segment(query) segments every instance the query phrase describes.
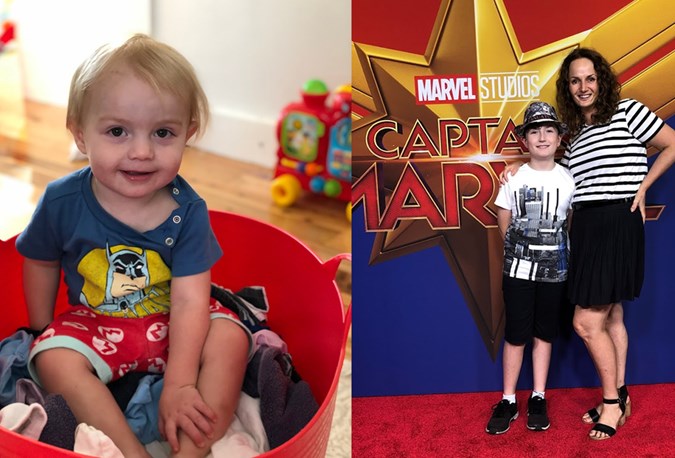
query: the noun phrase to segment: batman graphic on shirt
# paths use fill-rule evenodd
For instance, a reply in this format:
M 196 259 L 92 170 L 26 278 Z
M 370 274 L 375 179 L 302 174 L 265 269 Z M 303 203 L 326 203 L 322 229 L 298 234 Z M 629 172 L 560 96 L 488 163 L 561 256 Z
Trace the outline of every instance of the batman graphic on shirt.
M 166 265 L 157 252 L 136 247 L 130 247 L 123 245 L 109 246 L 107 243 L 105 248 L 99 248 L 92 250 L 83 257 L 78 265 L 78 271 L 84 280 L 80 298 L 82 304 L 88 306 L 96 313 L 117 317 L 141 317 L 159 313 L 169 312 L 170 296 L 169 284 L 171 277 L 170 269 Z

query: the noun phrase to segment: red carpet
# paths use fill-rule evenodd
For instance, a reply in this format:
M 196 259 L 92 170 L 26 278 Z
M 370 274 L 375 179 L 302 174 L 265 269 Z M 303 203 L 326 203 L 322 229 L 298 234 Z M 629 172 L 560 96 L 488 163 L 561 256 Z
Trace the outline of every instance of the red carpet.
M 407 457 L 575 457 L 675 457 L 675 384 L 628 385 L 634 410 L 625 425 L 618 428 L 616 436 L 604 441 L 593 441 L 586 436 L 591 427 L 580 422 L 582 414 L 600 400 L 600 388 L 550 389 L 546 392 L 551 427 L 545 432 L 530 432 L 526 427 L 526 401 L 529 392 L 518 392 L 519 416 L 504 435 L 493 436 L 484 432 L 493 404 L 500 400 L 501 393 L 484 393 L 352 398 L 352 449 L 354 458 Z

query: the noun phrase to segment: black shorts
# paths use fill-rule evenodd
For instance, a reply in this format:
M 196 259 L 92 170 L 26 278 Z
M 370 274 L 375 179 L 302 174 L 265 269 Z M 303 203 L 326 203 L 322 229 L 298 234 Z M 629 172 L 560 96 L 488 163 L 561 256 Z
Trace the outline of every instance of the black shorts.
M 503 275 L 502 287 L 506 314 L 505 340 L 514 345 L 520 345 L 530 342 L 535 337 L 551 343 L 558 335 L 561 310 L 566 299 L 567 289 L 567 282 L 538 282 L 513 278 Z

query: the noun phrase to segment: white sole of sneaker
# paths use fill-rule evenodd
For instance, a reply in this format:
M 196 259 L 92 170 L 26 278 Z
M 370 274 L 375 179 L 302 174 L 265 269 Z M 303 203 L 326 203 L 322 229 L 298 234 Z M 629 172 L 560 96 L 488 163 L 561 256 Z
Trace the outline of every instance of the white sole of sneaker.
M 550 422 L 549 425 L 548 425 L 544 427 L 532 427 L 528 425 L 527 426 L 528 429 L 532 431 L 544 431 L 550 428 Z

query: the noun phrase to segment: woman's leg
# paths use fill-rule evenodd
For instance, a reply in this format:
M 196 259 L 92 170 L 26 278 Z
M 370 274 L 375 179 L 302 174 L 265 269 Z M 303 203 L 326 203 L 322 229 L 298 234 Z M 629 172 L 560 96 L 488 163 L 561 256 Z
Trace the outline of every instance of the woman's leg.
M 626 328 L 624 322 L 623 308 L 621 303 L 615 303 L 612 307 L 607 320 L 607 330 L 614 344 L 616 350 L 617 368 L 617 388 L 625 385 L 626 364 L 628 344 L 628 337 Z
M 607 319 L 606 326 L 608 332 L 616 350 L 616 365 L 617 379 L 616 384 L 618 388 L 625 385 L 626 362 L 627 358 L 628 341 L 628 337 L 623 318 L 623 308 L 621 302 L 612 305 Z M 590 416 L 587 412 L 582 419 L 587 423 L 592 423 Z M 602 412 L 603 405 L 599 404 L 596 409 L 599 414 Z
M 574 329 L 584 342 L 594 363 L 602 384 L 603 399 L 618 399 L 617 374 L 617 351 L 607 329 L 607 323 L 608 317 L 613 307 L 613 303 L 603 307 L 583 308 L 576 305 L 574 319 Z M 598 422 L 613 427 L 617 425 L 622 415 L 619 404 L 604 405 Z M 590 434 L 593 437 L 604 437 L 604 433 L 592 430 Z

